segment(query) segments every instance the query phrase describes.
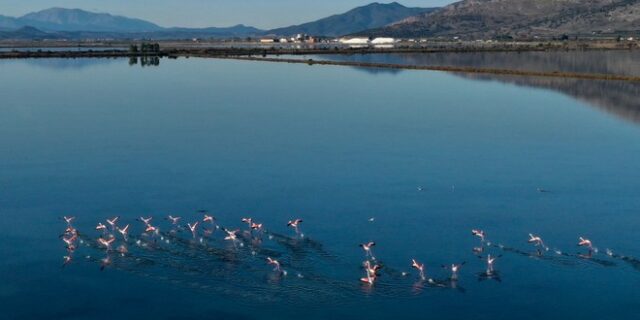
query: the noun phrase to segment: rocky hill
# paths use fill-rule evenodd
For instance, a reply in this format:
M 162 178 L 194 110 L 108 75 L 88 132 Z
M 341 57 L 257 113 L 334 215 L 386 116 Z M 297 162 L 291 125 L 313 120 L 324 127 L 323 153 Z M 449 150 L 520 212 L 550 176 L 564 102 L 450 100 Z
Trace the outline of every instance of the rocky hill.
M 321 36 L 340 36 L 374 28 L 379 28 L 412 16 L 433 11 L 435 8 L 412 8 L 406 7 L 396 2 L 387 4 L 377 3 L 372 3 L 368 5 L 355 8 L 347 12 L 330 16 L 319 20 L 303 24 L 270 30 L 268 33 L 273 34 L 280 35 L 307 34 Z
M 103 32 L 139 32 L 158 31 L 162 28 L 152 23 L 143 20 L 113 15 L 106 13 L 98 13 L 90 12 L 78 9 L 52 8 L 46 10 L 30 13 L 14 20 L 21 26 L 31 26 L 46 31 L 80 31 Z
M 457 36 L 469 38 L 492 38 L 504 36 L 513 37 L 572 35 L 626 34 L 640 31 L 640 0 L 464 0 L 444 7 L 439 10 L 410 17 L 386 27 L 371 30 L 361 33 L 369 35 L 384 35 L 400 37 L 439 36 Z

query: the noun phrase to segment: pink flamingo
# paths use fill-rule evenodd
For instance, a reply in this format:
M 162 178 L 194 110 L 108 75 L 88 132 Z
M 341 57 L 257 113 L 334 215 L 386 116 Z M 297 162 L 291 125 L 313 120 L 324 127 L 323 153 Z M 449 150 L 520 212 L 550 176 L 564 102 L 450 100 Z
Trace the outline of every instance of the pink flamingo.
M 192 233 L 193 238 L 195 238 L 197 233 L 197 227 L 199 223 L 197 220 L 194 224 L 192 224 L 188 223 L 187 225 L 190 230 Z
M 117 216 L 111 219 L 107 219 L 106 222 L 110 225 L 112 230 L 115 230 L 116 224 L 119 219 L 119 216 Z
M 365 255 L 368 257 L 370 257 L 374 260 L 376 260 L 375 255 L 374 257 L 372 249 L 376 244 L 376 243 L 372 241 L 367 243 L 362 244 L 358 245 L 365 251 Z
M 424 264 L 418 262 L 414 259 L 412 259 L 412 267 L 418 270 L 419 272 L 420 277 L 422 280 L 426 280 L 425 274 L 424 271 Z
M 288 221 L 287 226 L 294 228 L 296 234 L 303 236 L 300 232 L 299 227 L 300 223 L 304 222 L 303 221 L 302 219 L 296 219 Z
M 482 230 L 476 229 L 472 229 L 472 231 L 471 231 L 473 235 L 480 238 L 483 243 L 485 240 L 485 232 Z
M 167 218 L 170 222 L 171 220 L 172 225 L 177 225 L 179 221 L 182 218 L 180 217 L 174 217 L 171 215 L 170 214 Z
M 274 271 L 281 272 L 282 272 L 280 262 L 276 260 L 269 257 L 267 257 L 267 264 L 275 266 L 274 267 Z
M 105 247 L 107 251 L 109 251 L 111 250 L 111 246 L 112 244 L 115 240 L 115 238 L 111 238 L 108 240 L 107 240 L 103 238 L 99 238 L 98 241 L 99 244 Z

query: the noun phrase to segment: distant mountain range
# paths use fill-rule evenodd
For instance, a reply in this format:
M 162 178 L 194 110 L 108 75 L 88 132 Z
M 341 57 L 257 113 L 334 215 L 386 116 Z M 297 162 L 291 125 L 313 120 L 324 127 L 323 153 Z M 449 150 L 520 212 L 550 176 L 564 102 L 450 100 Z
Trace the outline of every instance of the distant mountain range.
M 304 34 L 328 36 L 332 37 L 350 34 L 366 30 L 382 27 L 409 17 L 434 11 L 437 8 L 408 8 L 396 2 L 386 4 L 374 3 L 364 6 L 358 7 L 342 14 L 333 15 L 329 17 L 303 24 L 270 30 L 265 33 L 279 35 Z
M 104 32 L 82 31 L 68 31 L 46 32 L 36 28 L 28 26 L 13 30 L 4 30 L 0 28 L 0 39 L 24 40 L 33 39 L 31 40 L 80 39 L 152 39 L 156 40 L 175 39 L 208 38 L 220 38 L 243 37 L 262 34 L 262 31 L 254 28 L 240 25 L 226 28 L 205 28 L 199 29 L 177 28 L 169 28 L 161 31 L 145 32 Z
M 78 9 L 53 8 L 28 14 L 16 19 L 21 25 L 34 27 L 46 31 L 80 31 L 103 32 L 145 32 L 158 31 L 164 29 L 157 25 L 143 20 L 111 15 L 106 13 L 94 13 L 85 11 Z
M 8 31 L 17 29 L 21 27 L 16 21 L 16 19 L 12 17 L 8 17 L 6 16 L 0 15 L 0 31 Z
M 27 39 L 31 37 L 35 39 L 46 39 L 125 38 L 165 39 L 173 39 L 223 37 L 242 37 L 271 35 L 288 36 L 300 33 L 316 36 L 339 36 L 374 28 L 379 28 L 408 17 L 432 11 L 432 8 L 407 8 L 396 2 L 388 4 L 374 3 L 351 10 L 347 12 L 304 24 L 270 30 L 261 30 L 250 26 L 240 25 L 223 28 L 166 28 L 147 21 L 103 13 L 95 13 L 77 9 L 52 8 L 18 17 L 0 16 L 0 39 Z
M 38 29 L 31 27 L 22 27 L 15 30 L 4 30 L 0 29 L 0 39 L 28 40 L 58 39 L 58 37 L 42 31 Z
M 111 15 L 106 13 L 95 13 L 77 9 L 52 8 L 28 14 L 16 18 L 4 16 L 0 16 L 0 28 L 5 29 L 18 29 L 22 27 L 33 27 L 47 32 L 58 31 L 72 32 L 77 31 L 100 32 L 143 32 L 158 31 L 164 29 L 157 25 L 143 20 Z
M 640 0 L 464 0 L 444 7 L 436 11 L 424 13 L 378 29 L 365 31 L 361 34 L 370 35 L 383 35 L 401 37 L 409 37 L 458 36 L 472 38 L 493 38 L 503 36 L 551 36 L 563 34 L 573 35 L 586 34 L 610 34 L 636 32 L 640 30 Z
M 111 38 L 135 38 L 156 39 L 206 37 L 242 37 L 261 34 L 265 31 L 242 25 L 219 28 L 212 27 L 208 28 L 165 28 L 144 20 L 112 15 L 105 13 L 95 13 L 77 9 L 52 8 L 32 13 L 17 18 L 4 16 L 0 16 L 0 39 L 62 39 Z
M 96 13 L 75 9 L 53 8 L 17 17 L 0 16 L 0 39 L 88 39 L 92 38 L 171 39 L 279 36 L 288 36 L 300 33 L 309 35 L 334 37 L 343 35 L 409 37 L 440 37 L 482 38 L 519 37 L 600 34 L 630 34 L 640 32 L 640 0 L 463 0 L 441 8 L 408 8 L 396 2 L 387 4 L 375 3 L 353 9 L 347 12 L 303 24 L 269 30 L 263 30 L 243 25 L 221 28 L 166 28 L 147 21 L 102 13 Z

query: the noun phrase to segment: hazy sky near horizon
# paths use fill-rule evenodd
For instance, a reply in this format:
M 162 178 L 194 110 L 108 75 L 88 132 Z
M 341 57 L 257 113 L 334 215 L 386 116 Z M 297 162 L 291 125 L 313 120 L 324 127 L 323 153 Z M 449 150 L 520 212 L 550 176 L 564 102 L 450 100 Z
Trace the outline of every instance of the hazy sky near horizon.
M 0 15 L 15 16 L 21 16 L 27 13 L 53 7 L 76 8 L 98 12 L 105 12 L 148 20 L 165 27 L 176 26 L 192 27 L 223 26 L 242 24 L 263 28 L 272 28 L 307 22 L 333 14 L 344 12 L 358 6 L 365 5 L 377 0 L 177 0 L 27 0 L 0 0 Z M 397 0 L 405 6 L 420 7 L 443 6 L 456 0 Z M 394 0 L 378 0 L 377 2 L 388 3 Z

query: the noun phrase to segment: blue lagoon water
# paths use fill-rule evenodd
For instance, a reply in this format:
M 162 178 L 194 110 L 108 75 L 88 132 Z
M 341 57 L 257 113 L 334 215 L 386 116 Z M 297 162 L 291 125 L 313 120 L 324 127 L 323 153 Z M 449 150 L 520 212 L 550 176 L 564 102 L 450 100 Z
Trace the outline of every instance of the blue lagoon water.
M 640 132 L 634 107 L 620 93 L 639 92 L 625 83 L 568 83 L 584 92 L 567 91 L 563 84 L 531 80 L 472 78 L 450 73 L 416 71 L 372 72 L 362 69 L 200 59 L 162 60 L 159 67 L 130 66 L 126 60 L 68 60 L 0 61 L 0 287 L 0 306 L 7 319 L 111 319 L 117 316 L 162 319 L 299 319 L 358 318 L 381 319 L 416 315 L 436 319 L 558 319 L 632 319 L 640 310 L 640 261 L 619 256 L 640 257 Z M 183 216 L 182 224 L 202 219 L 202 208 L 214 214 L 221 226 L 246 229 L 240 218 L 249 216 L 266 225 L 262 242 L 234 246 L 223 240 L 222 229 L 199 241 L 183 230 L 170 234 L 171 225 L 162 218 L 169 214 Z M 95 244 L 97 223 L 115 215 L 131 226 L 130 253 L 123 257 L 111 253 L 113 262 L 100 271 L 105 252 Z M 361 285 L 363 252 L 357 244 L 375 240 L 375 255 L 384 267 L 375 286 Z M 61 216 L 71 214 L 84 242 L 74 253 L 72 263 L 62 268 L 65 247 L 59 236 L 66 226 Z M 471 251 L 481 243 L 469 232 L 473 227 L 485 230 L 490 243 L 483 254 L 502 255 L 496 262 L 497 279 L 482 279 L 486 264 Z M 590 238 L 600 251 L 589 259 L 576 257 L 578 236 Z M 135 218 L 153 215 L 164 239 L 141 236 L 144 227 Z M 537 258 L 527 234 L 540 234 L 552 250 Z M 427 275 L 438 284 L 421 283 L 410 264 L 412 257 L 425 263 Z M 456 283 L 440 265 L 465 261 Z M 288 275 L 277 275 L 265 261 L 267 255 L 279 258 Z M 300 216 L 304 238 L 296 238 L 285 222 Z M 149 247 L 135 245 L 136 239 Z

